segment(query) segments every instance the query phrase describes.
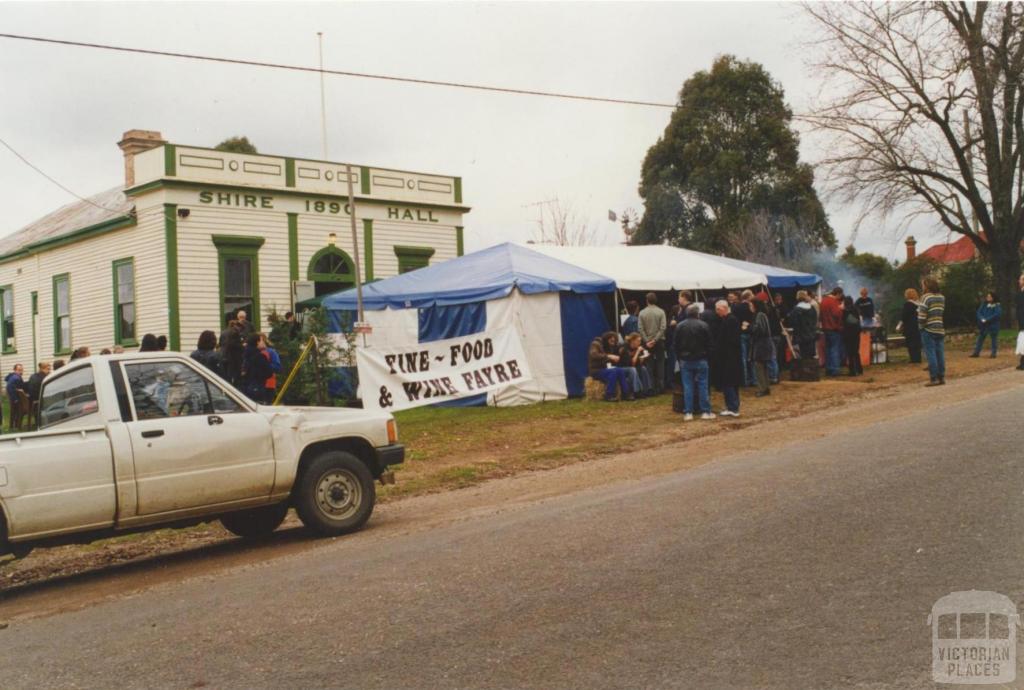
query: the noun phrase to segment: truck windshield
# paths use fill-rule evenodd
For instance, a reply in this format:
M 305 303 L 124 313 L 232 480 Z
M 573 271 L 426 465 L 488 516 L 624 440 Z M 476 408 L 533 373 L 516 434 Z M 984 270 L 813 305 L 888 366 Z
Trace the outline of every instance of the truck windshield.
M 86 366 L 61 375 L 45 383 L 41 395 L 39 416 L 41 429 L 84 417 L 99 412 L 92 369 Z

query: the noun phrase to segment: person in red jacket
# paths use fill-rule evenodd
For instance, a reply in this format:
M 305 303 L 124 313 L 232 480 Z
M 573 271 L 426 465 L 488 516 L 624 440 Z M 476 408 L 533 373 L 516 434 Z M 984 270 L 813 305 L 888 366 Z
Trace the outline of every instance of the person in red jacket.
M 842 332 L 843 328 L 843 289 L 836 286 L 828 296 L 827 294 L 821 301 L 820 318 L 821 328 L 825 335 L 825 364 L 826 374 L 830 376 L 837 376 L 840 372 L 843 356 Z

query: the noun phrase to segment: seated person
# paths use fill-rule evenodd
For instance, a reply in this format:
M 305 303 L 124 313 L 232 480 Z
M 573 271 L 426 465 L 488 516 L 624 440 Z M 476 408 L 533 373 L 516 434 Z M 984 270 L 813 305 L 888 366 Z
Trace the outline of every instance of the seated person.
M 606 384 L 604 400 L 610 402 L 617 401 L 616 387 L 618 387 L 624 400 L 633 400 L 633 393 L 630 378 L 625 369 L 618 366 L 620 359 L 618 353 L 618 334 L 610 330 L 591 342 L 588 355 L 588 368 L 590 377 Z
M 632 332 L 626 336 L 625 342 L 619 352 L 619 365 L 627 370 L 630 377 L 632 387 L 637 397 L 646 397 L 653 394 L 653 389 L 650 372 L 644 362 L 650 354 L 642 345 L 642 338 L 638 332 Z

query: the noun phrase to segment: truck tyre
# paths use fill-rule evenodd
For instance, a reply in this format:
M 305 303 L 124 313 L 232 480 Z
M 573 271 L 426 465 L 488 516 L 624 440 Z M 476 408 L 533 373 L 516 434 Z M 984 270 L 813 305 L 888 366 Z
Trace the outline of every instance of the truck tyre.
M 225 529 L 238 536 L 249 539 L 266 538 L 284 521 L 290 505 L 286 502 L 276 504 L 232 513 L 223 516 L 219 519 Z
M 372 512 L 375 501 L 375 487 L 373 477 L 365 463 L 350 453 L 342 451 L 326 451 L 313 458 L 298 478 L 293 493 L 293 503 L 300 519 L 307 528 L 323 536 L 336 536 L 356 531 L 366 523 Z

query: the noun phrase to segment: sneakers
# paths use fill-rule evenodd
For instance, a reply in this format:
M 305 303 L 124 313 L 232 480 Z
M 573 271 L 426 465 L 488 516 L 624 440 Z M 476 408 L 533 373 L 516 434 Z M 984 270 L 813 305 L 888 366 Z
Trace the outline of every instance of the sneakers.
M 693 414 L 689 413 L 685 413 L 684 416 L 684 421 L 691 421 L 694 419 Z
M 741 413 L 732 411 L 725 409 L 727 410 L 722 410 L 719 414 L 719 416 L 726 417 L 739 417 Z
M 970 358 L 978 358 L 980 357 L 979 353 L 976 352 L 969 355 Z
M 701 419 L 704 420 L 710 420 L 715 419 L 715 414 L 713 413 L 707 412 L 709 413 L 704 413 L 701 415 Z

